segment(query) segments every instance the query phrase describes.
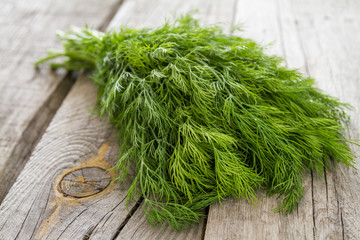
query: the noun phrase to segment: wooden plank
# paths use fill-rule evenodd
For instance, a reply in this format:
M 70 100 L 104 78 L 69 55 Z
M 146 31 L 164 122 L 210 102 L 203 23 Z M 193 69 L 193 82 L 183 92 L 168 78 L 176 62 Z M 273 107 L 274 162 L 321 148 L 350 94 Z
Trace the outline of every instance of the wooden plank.
M 211 24 L 223 22 L 225 30 L 229 30 L 232 24 L 234 11 L 233 11 L 236 1 L 232 0 L 202 1 L 190 1 L 176 0 L 170 2 L 165 0 L 156 1 L 156 3 L 145 0 L 136 0 L 132 1 L 126 1 L 109 26 L 115 28 L 119 23 L 123 23 L 129 26 L 140 27 L 156 27 L 163 23 L 165 18 L 171 19 L 175 15 L 179 15 L 194 9 L 200 9 L 196 16 L 205 24 Z M 162 239 L 166 240 L 171 239 L 187 239 L 191 240 L 202 239 L 206 225 L 204 220 L 193 228 L 181 232 L 177 232 L 171 229 L 166 226 L 162 228 L 154 228 L 147 223 L 146 218 L 142 210 L 142 204 L 127 223 L 120 230 L 116 239 L 154 239 L 158 240 Z M 95 231 L 93 236 L 101 238 Z M 134 12 L 138 14 L 133 15 Z
M 342 2 L 334 1 L 289 1 L 283 0 L 275 1 L 252 1 L 240 0 L 237 8 L 238 20 L 244 21 L 247 27 L 246 31 L 253 38 L 265 42 L 276 40 L 273 52 L 286 58 L 286 64 L 290 67 L 295 67 L 315 78 L 319 87 L 330 94 L 339 97 L 342 101 L 350 103 L 356 108 L 351 113 L 351 129 L 347 134 L 348 138 L 359 138 L 359 130 L 358 126 L 360 101 L 358 96 L 359 84 L 359 44 L 359 3 L 355 1 Z M 358 239 L 360 235 L 360 222 L 359 217 L 360 191 L 358 174 L 356 170 L 339 165 L 334 173 L 326 172 L 324 180 L 314 174 L 304 176 L 304 197 L 296 210 L 291 215 L 275 214 L 270 211 L 281 203 L 275 197 L 264 199 L 264 192 L 258 193 L 259 199 L 256 209 L 245 201 L 230 199 L 223 202 L 223 206 L 216 204 L 210 207 L 205 239 Z M 355 154 L 360 156 L 359 148 L 355 148 Z
M 69 173 L 85 182 L 89 180 L 85 173 L 79 177 L 75 170 L 91 167 L 107 169 L 116 162 L 118 149 L 112 129 L 103 121 L 92 115 L 89 109 L 93 108 L 96 101 L 97 92 L 89 78 L 81 77 L 76 83 L 63 103 L 24 169 L 4 200 L 0 208 L 0 239 L 58 239 L 81 239 L 86 235 L 97 229 L 100 221 L 109 219 L 114 212 L 122 212 L 122 217 L 117 218 L 120 222 L 126 218 L 127 212 L 124 200 L 127 191 L 120 189 L 114 184 L 99 193 L 92 195 L 83 191 L 82 197 L 72 197 L 60 191 L 61 183 Z M 102 235 L 109 239 L 114 232 L 107 232 Z M 99 177 L 107 179 L 106 175 L 100 174 Z M 113 172 L 110 177 L 114 177 Z
M 149 225 L 143 211 L 142 205 L 141 205 L 123 228 L 119 232 L 119 233 L 115 239 L 120 240 L 124 239 L 129 240 L 143 239 L 150 240 L 173 240 L 177 239 L 188 240 L 193 240 L 202 239 L 203 235 L 204 225 L 204 220 L 202 219 L 200 223 L 192 228 L 187 229 L 179 232 L 170 228 L 166 226 L 162 227 L 156 227 Z
M 75 78 L 69 74 L 63 82 L 66 71 L 51 72 L 48 68 L 43 68 L 38 72 L 33 66 L 33 62 L 46 55 L 46 49 L 56 46 L 59 42 L 54 34 L 57 29 L 67 30 L 71 25 L 78 25 L 82 26 L 86 23 L 95 27 L 101 27 L 108 22 L 121 0 L 88 1 L 78 0 L 65 2 L 60 0 L 24 0 L 14 1 L 6 0 L 0 2 L 0 67 L 0 101 L 2 105 L 0 109 L 0 203 L 30 156 L 31 152 L 45 130 L 54 114 L 73 84 Z
M 354 106 L 354 110 L 350 112 L 352 119 L 350 125 L 350 129 L 347 133 L 348 138 L 359 138 L 359 116 L 360 105 L 359 92 L 360 88 L 359 83 L 360 77 L 359 66 L 360 18 L 359 14 L 360 8 L 360 2 L 354 1 L 338 2 L 339 1 L 316 1 L 312 2 L 308 1 L 295 1 L 289 6 L 295 20 L 299 38 L 302 43 L 303 52 L 306 57 L 309 74 L 316 79 L 318 86 L 326 92 Z M 360 182 L 358 170 L 339 165 L 335 172 L 326 171 L 325 180 L 314 176 L 313 187 L 314 227 L 314 235 L 316 239 L 360 239 Z M 360 156 L 359 148 L 354 148 L 356 155 Z M 355 165 L 359 167 L 359 157 Z
M 113 139 L 113 131 L 103 122 L 92 116 L 88 110 L 95 103 L 96 95 L 96 90 L 91 81 L 82 77 L 76 83 L 58 111 L 29 161 L 8 194 L 0 208 L 0 213 L 3 217 L 0 221 L 0 239 L 11 239 L 15 238 L 26 239 L 58 239 L 107 239 L 132 235 L 135 239 L 144 236 L 166 239 L 170 236 L 181 239 L 185 237 L 192 239 L 200 239 L 203 233 L 202 223 L 189 231 L 180 233 L 172 231 L 166 227 L 161 231 L 146 224 L 141 226 L 137 225 L 137 219 L 145 220 L 141 210 L 134 212 L 139 206 L 133 203 L 130 208 L 136 218 L 131 218 L 125 208 L 125 190 L 107 188 L 101 193 L 89 196 L 89 192 L 93 191 L 89 183 L 94 176 L 80 175 L 78 169 L 82 167 L 95 167 L 102 163 L 102 168 L 112 164 L 116 159 L 117 145 Z M 130 1 L 125 2 L 111 26 L 115 27 L 123 23 L 138 25 L 145 23 L 149 26 L 155 26 L 163 22 L 163 18 L 172 14 L 184 12 L 192 8 L 207 7 L 198 14 L 205 20 L 208 19 L 208 23 L 215 21 L 231 21 L 233 1 L 223 7 L 219 0 L 211 4 L 206 1 L 193 3 L 180 1 L 173 1 L 165 4 L 165 1 L 151 2 L 142 0 Z M 74 170 L 71 184 L 67 183 L 70 170 Z M 136 226 L 138 235 L 127 226 Z M 72 198 L 67 195 L 72 195 L 76 197 L 86 195 L 85 198 Z M 211 15 L 219 17 L 211 19 L 205 18 Z M 110 150 L 105 151 L 107 144 Z
M 311 188 L 311 183 L 309 179 L 305 178 L 304 189 L 304 198 L 297 210 L 291 215 L 285 216 L 281 213 L 273 213 L 272 209 L 280 205 L 280 201 L 274 196 L 270 198 L 265 198 L 265 191 L 257 192 L 258 201 L 255 207 L 244 200 L 229 199 L 220 204 L 215 204 L 210 207 L 206 231 L 205 235 L 205 239 L 291 239 L 295 236 L 298 238 L 308 238 L 312 237 L 312 226 L 308 223 L 312 221 Z M 279 23 L 279 15 L 281 13 L 275 0 L 271 1 L 255 1 L 243 0 L 238 2 L 238 6 L 236 12 L 236 22 L 240 22 L 244 23 L 245 29 L 243 35 L 254 39 L 263 44 L 274 43 L 268 50 L 268 53 L 287 57 L 289 53 L 285 52 L 282 29 L 282 27 Z M 286 33 L 291 35 L 291 31 Z
M 147 225 L 141 211 L 137 211 L 130 219 L 123 205 L 124 191 L 109 189 L 99 195 L 81 200 L 77 199 L 67 200 L 53 188 L 70 169 L 77 170 L 79 162 L 86 162 L 81 166 L 88 167 L 100 163 L 106 147 L 106 140 L 110 134 L 109 147 L 105 159 L 116 159 L 116 145 L 113 141 L 112 131 L 90 116 L 88 112 L 80 112 L 92 106 L 96 94 L 93 86 L 87 79 L 81 79 L 76 84 L 53 121 L 17 182 L 0 208 L 0 215 L 5 217 L 0 220 L 0 239 L 12 239 L 17 236 L 21 239 L 42 238 L 78 239 L 82 237 L 94 239 L 109 239 L 113 237 L 138 239 L 151 238 L 156 239 L 163 238 L 194 239 L 199 238 L 199 229 L 178 234 L 166 229 L 162 232 Z M 354 170 L 341 167 L 332 175 L 328 172 L 326 180 L 308 177 L 304 188 L 305 196 L 296 212 L 288 216 L 272 213 L 271 209 L 279 204 L 274 198 L 266 199 L 261 196 L 256 209 L 242 200 L 229 199 L 223 202 L 224 207 L 217 205 L 211 208 L 205 235 L 205 239 L 286 239 L 311 238 L 322 239 L 327 237 L 357 239 L 359 235 L 359 198 L 359 181 L 352 176 L 358 174 Z M 335 29 L 342 29 L 344 22 L 330 24 L 316 18 L 311 20 L 307 15 L 312 15 L 311 10 L 312 5 L 304 6 L 302 2 L 289 4 L 285 1 L 278 5 L 267 4 L 263 9 L 262 14 L 256 15 L 252 2 L 239 2 L 237 7 L 243 9 L 243 14 L 249 21 L 248 30 L 253 22 L 256 30 L 253 37 L 264 36 L 261 31 L 267 30 L 269 35 L 266 40 L 280 39 L 280 45 L 276 45 L 275 50 L 286 56 L 288 65 L 300 67 L 322 82 L 318 84 L 329 84 L 328 73 L 348 59 L 341 50 L 351 47 L 345 54 L 354 61 L 354 65 L 348 66 L 334 75 L 346 76 L 349 82 L 347 87 L 335 81 L 336 77 L 331 78 L 328 92 L 336 84 L 336 89 L 342 89 L 335 92 L 342 99 L 348 98 L 358 111 L 356 96 L 358 74 L 356 70 L 358 58 L 355 44 L 358 40 L 357 29 L 358 21 L 353 19 L 354 13 L 344 15 L 342 20 L 350 25 L 340 32 L 341 37 L 319 48 L 314 49 L 313 28 L 318 34 L 316 40 L 322 42 L 332 36 Z M 155 19 L 160 22 L 156 12 L 147 14 L 138 10 L 142 5 L 137 1 L 129 1 L 125 11 L 123 7 L 115 19 L 131 23 L 131 16 L 138 12 L 146 19 Z M 353 130 L 348 134 L 358 138 L 357 115 L 352 122 Z M 337 47 L 339 39 L 344 42 L 342 48 L 331 49 L 332 45 Z M 356 36 L 349 40 L 350 29 Z M 328 56 L 341 56 L 336 61 Z M 316 69 L 320 69 L 317 77 L 313 74 Z M 220 7 L 208 7 L 217 11 Z M 180 8 L 188 3 L 177 4 Z M 152 23 L 139 19 L 150 26 Z M 30 186 L 37 186 L 33 191 Z M 128 18 L 123 17 L 126 12 Z
M 207 24 L 205 25 L 222 23 L 225 31 L 230 29 L 233 20 L 234 14 L 233 10 L 236 2 L 235 0 L 227 0 L 223 1 L 219 0 L 214 0 L 210 2 L 205 0 L 193 1 L 188 0 L 182 1 L 177 0 L 173 1 L 159 0 L 154 1 L 138 0 L 127 0 L 123 5 L 115 16 L 109 27 L 113 29 L 117 27 L 121 23 L 126 26 L 139 28 L 146 27 L 154 27 L 162 25 L 166 19 L 171 21 L 175 17 L 189 12 L 190 11 L 195 11 L 195 17 L 201 19 L 200 24 Z M 142 14 L 147 14 L 145 19 Z

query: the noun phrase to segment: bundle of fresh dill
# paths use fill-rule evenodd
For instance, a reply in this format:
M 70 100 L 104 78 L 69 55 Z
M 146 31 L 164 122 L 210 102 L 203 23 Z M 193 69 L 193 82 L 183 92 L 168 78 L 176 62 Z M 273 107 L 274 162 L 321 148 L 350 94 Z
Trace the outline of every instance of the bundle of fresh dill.
M 303 76 L 298 71 L 282 68 L 280 58 L 264 54 L 263 48 L 251 40 L 230 34 L 224 34 L 219 26 L 202 27 L 189 15 L 185 15 L 172 24 L 167 23 L 157 29 L 136 29 L 122 28 L 118 31 L 104 33 L 88 29 L 73 29 L 69 32 L 60 34 L 65 51 L 51 54 L 37 63 L 62 56 L 68 57 L 62 64 L 53 63 L 52 67 L 63 67 L 67 69 L 93 69 L 92 79 L 98 87 L 98 103 L 101 115 L 105 114 L 116 129 L 122 144 L 116 168 L 119 172 L 118 179 L 128 178 L 129 165 L 134 164 L 136 170 L 128 194 L 128 201 L 139 196 L 143 198 L 145 212 L 150 224 L 167 223 L 176 229 L 181 229 L 198 221 L 207 206 L 230 196 L 247 198 L 251 201 L 255 200 L 255 190 L 264 187 L 271 194 L 282 196 L 282 204 L 275 210 L 290 213 L 302 197 L 302 176 L 305 171 L 315 170 L 319 174 L 333 165 L 331 159 L 351 166 L 354 157 L 347 143 L 351 141 L 344 138 L 342 125 L 348 118 L 344 111 L 347 105 L 313 87 L 313 79 Z

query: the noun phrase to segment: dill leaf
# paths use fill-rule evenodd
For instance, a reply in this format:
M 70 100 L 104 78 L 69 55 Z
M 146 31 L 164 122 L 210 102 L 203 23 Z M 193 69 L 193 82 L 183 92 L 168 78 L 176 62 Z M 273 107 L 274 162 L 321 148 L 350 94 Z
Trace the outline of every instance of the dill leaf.
M 262 47 L 250 39 L 223 33 L 219 26 L 202 27 L 190 14 L 155 29 L 140 29 L 122 28 L 104 33 L 89 29 L 72 28 L 69 32 L 57 34 L 63 41 L 63 51 L 50 53 L 36 64 L 61 56 L 67 58 L 64 62 L 51 66 L 71 69 L 93 69 L 91 77 L 98 88 L 98 103 L 100 115 L 105 115 L 117 130 L 121 145 L 118 161 L 115 167 L 118 172 L 118 180 L 127 179 L 131 163 L 135 166 L 135 173 L 128 191 L 128 202 L 140 196 L 144 199 L 144 210 L 150 223 L 154 225 L 166 223 L 179 231 L 199 221 L 204 209 L 211 204 L 231 196 L 256 201 L 256 189 L 267 188 L 269 195 L 275 194 L 282 197 L 282 203 L 275 211 L 291 212 L 303 197 L 302 178 L 304 172 L 314 170 L 321 175 L 325 169 L 331 168 L 333 162 L 352 166 L 354 155 L 347 144 L 356 142 L 343 138 L 344 126 L 349 118 L 344 110 L 349 106 L 313 87 L 314 80 L 294 70 L 283 67 L 279 57 L 266 55 Z

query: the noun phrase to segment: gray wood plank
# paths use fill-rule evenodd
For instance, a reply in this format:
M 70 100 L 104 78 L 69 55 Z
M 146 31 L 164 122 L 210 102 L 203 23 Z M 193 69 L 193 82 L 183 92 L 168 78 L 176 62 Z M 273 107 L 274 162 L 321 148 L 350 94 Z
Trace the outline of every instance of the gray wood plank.
M 63 82 L 66 71 L 51 72 L 48 68 L 42 68 L 39 72 L 33 67 L 33 63 L 45 55 L 48 48 L 55 47 L 59 42 L 54 34 L 57 29 L 67 29 L 72 25 L 84 26 L 86 23 L 95 27 L 101 27 L 106 24 L 121 0 L 88 1 L 78 0 L 65 2 L 60 0 L 20 0 L 16 1 L 6 0 L 0 2 L 0 95 L 1 106 L 0 111 L 0 203 L 30 156 L 31 152 L 45 130 L 54 114 L 73 84 L 75 78 L 69 74 Z
M 142 209 L 143 206 L 141 205 L 127 223 L 124 227 L 119 233 L 115 239 L 120 240 L 126 239 L 127 240 L 140 240 L 144 239 L 149 240 L 174 240 L 178 239 L 185 240 L 199 240 L 203 238 L 204 228 L 204 219 L 201 219 L 201 222 L 193 227 L 179 232 L 179 231 L 174 230 L 165 225 L 163 226 L 155 226 L 149 225 Z
M 311 186 L 310 179 L 305 177 L 304 190 L 304 198 L 297 210 L 291 215 L 285 216 L 281 213 L 273 213 L 272 209 L 278 206 L 281 201 L 276 199 L 276 196 L 265 198 L 265 191 L 257 192 L 258 201 L 255 207 L 244 200 L 228 199 L 220 204 L 216 204 L 210 207 L 209 214 L 205 236 L 205 239 L 291 239 L 292 235 L 301 238 L 308 238 L 313 237 L 311 221 L 312 223 Z M 279 23 L 279 18 L 280 10 L 276 1 L 255 1 L 243 0 L 238 2 L 238 6 L 236 12 L 236 23 L 244 23 L 245 29 L 241 35 L 254 39 L 263 44 L 267 44 L 272 43 L 267 52 L 270 54 L 274 54 L 287 57 L 282 38 L 282 27 Z
M 161 230 L 148 226 L 140 208 L 135 205 L 130 206 L 136 213 L 129 218 L 123 200 L 127 191 L 113 186 L 94 196 L 82 199 L 67 199 L 57 191 L 57 185 L 63 176 L 73 169 L 92 166 L 106 167 L 116 159 L 117 149 L 112 130 L 106 124 L 91 116 L 88 110 L 95 102 L 96 90 L 88 79 L 82 77 L 76 83 L 53 120 L 46 133 L 35 150 L 33 155 L 0 208 L 0 239 L 28 239 L 32 238 L 43 239 L 82 239 L 109 239 L 115 237 L 119 239 L 170 239 L 201 239 L 204 223 L 193 229 L 180 233 L 174 232 L 167 228 Z M 359 64 L 358 48 L 359 36 L 359 22 L 356 13 L 358 7 L 356 1 L 350 1 L 348 7 L 333 1 L 324 4 L 312 5 L 313 3 L 262 0 L 254 3 L 250 1 L 238 1 L 236 20 L 247 23 L 246 34 L 250 37 L 266 42 L 277 40 L 272 52 L 285 56 L 289 66 L 298 68 L 316 78 L 320 87 L 330 93 L 356 106 L 348 137 L 358 138 L 359 100 L 357 96 L 359 73 L 356 68 Z M 256 208 L 242 200 L 230 199 L 211 207 L 205 233 L 205 239 L 327 239 L 355 239 L 359 238 L 359 180 L 357 171 L 339 166 L 337 172 L 326 174 L 326 181 L 316 176 L 305 176 L 304 191 L 305 195 L 298 209 L 292 215 L 272 214 L 271 209 L 280 203 L 274 198 L 263 198 L 263 193 L 258 193 L 259 201 Z M 125 2 L 112 23 L 112 27 L 125 23 L 138 26 L 154 26 L 163 22 L 158 11 L 164 6 L 177 9 L 170 13 L 185 11 L 186 7 L 197 3 L 171 1 L 167 3 L 130 0 Z M 207 5 L 199 0 L 201 18 L 217 21 L 232 18 L 230 11 L 225 9 L 220 1 Z M 226 4 L 232 7 L 236 2 Z M 338 81 L 339 77 L 343 77 L 343 81 Z M 334 31 L 339 35 L 334 37 Z
M 173 16 L 185 13 L 191 10 L 198 9 L 199 11 L 196 15 L 202 24 L 213 24 L 222 22 L 225 30 L 229 30 L 232 24 L 234 13 L 235 0 L 223 0 L 209 1 L 205 0 L 197 1 L 193 1 L 175 0 L 171 1 L 161 0 L 155 1 L 137 0 L 126 1 L 115 17 L 110 27 L 114 27 L 119 23 L 125 23 L 130 26 L 141 27 L 156 27 L 163 23 L 165 18 L 171 19 Z M 142 206 L 140 206 L 124 227 L 119 232 L 116 239 L 154 239 L 158 240 L 162 239 L 166 240 L 171 239 L 188 239 L 194 240 L 203 238 L 204 230 L 206 226 L 203 220 L 192 228 L 181 232 L 177 232 L 166 226 L 154 228 L 148 224 L 142 210 Z M 93 237 L 97 237 L 96 232 Z M 133 17 L 127 17 L 131 15 Z M 135 12 L 138 14 L 133 14 Z
M 137 238 L 144 236 L 154 237 L 161 236 L 166 239 L 169 235 L 176 239 L 181 239 L 186 236 L 191 239 L 200 239 L 203 233 L 202 224 L 186 232 L 179 233 L 172 231 L 166 227 L 162 231 L 145 224 L 139 227 L 137 220 L 129 217 L 124 200 L 127 188 L 119 189 L 115 186 L 98 194 L 84 198 L 70 198 L 58 191 L 60 179 L 66 179 L 71 169 L 75 170 L 73 179 L 81 179 L 87 174 L 78 175 L 77 169 L 81 167 L 93 167 L 102 162 L 105 143 L 108 142 L 109 149 L 105 157 L 109 165 L 116 159 L 117 145 L 113 139 L 113 132 L 110 127 L 91 115 L 89 108 L 94 105 L 96 97 L 96 89 L 90 80 L 82 77 L 75 84 L 59 109 L 50 125 L 21 174 L 0 207 L 0 213 L 3 217 L 0 221 L 0 239 L 11 239 L 15 237 L 23 239 L 58 239 L 79 239 L 83 238 L 98 239 L 109 239 L 115 237 L 121 238 L 130 234 Z M 182 13 L 192 8 L 207 7 L 198 14 L 208 23 L 216 21 L 232 21 L 232 5 L 221 7 L 220 1 L 216 1 L 214 6 L 206 1 L 194 3 L 179 1 L 172 1 L 166 4 L 162 1 L 154 2 L 129 0 L 124 3 L 115 19 L 110 23 L 113 28 L 122 24 L 126 24 L 155 26 L 160 24 L 164 21 L 164 17 L 177 13 Z M 135 213 L 138 206 L 133 204 L 129 207 L 142 222 L 146 221 L 140 207 Z M 127 228 L 131 224 L 141 236 L 137 235 L 132 230 Z M 219 16 L 212 19 L 206 17 L 211 16 Z M 164 11 L 164 6 L 171 11 Z M 81 190 L 81 195 L 88 192 Z M 234 4 L 233 0 L 228 2 Z M 71 194 L 76 190 L 72 189 Z M 99 157 L 90 157 L 94 155 Z
M 123 220 L 128 216 L 124 199 L 126 195 L 126 189 L 120 189 L 118 184 L 114 184 L 99 193 L 88 196 L 76 197 L 65 195 L 59 189 L 60 182 L 69 174 L 74 174 L 76 178 L 86 180 L 86 173 L 78 174 L 76 170 L 91 167 L 106 169 L 110 168 L 116 161 L 118 150 L 113 131 L 106 122 L 99 119 L 91 113 L 90 109 L 95 105 L 97 93 L 96 89 L 88 78 L 80 77 L 58 111 L 46 132 L 34 151 L 32 156 L 21 173 L 0 207 L 0 239 L 81 239 L 99 226 L 99 222 L 104 219 L 108 219 L 115 212 L 121 212 L 122 216 L 117 218 L 118 222 Z M 102 235 L 109 240 L 116 230 L 116 227 L 113 232 L 107 232 Z M 97 177 L 102 178 L 103 173 Z
M 360 62 L 360 14 L 360 1 L 347 1 L 341 2 L 332 0 L 324 2 L 294 1 L 289 5 L 302 46 L 309 74 L 317 80 L 317 85 L 326 92 L 341 99 L 342 101 L 350 103 L 354 108 L 350 113 L 352 118 L 349 130 L 346 134 L 348 138 L 359 139 L 359 119 L 360 109 L 359 86 L 360 74 L 359 68 Z M 314 233 L 315 239 L 360 239 L 360 182 L 358 170 L 339 165 L 336 171 L 332 172 L 327 171 L 324 180 L 315 175 L 313 181 Z M 359 148 L 354 147 L 356 155 L 360 156 Z M 359 167 L 359 157 L 355 165 Z
M 352 119 L 347 138 L 359 138 L 359 72 L 358 68 L 360 61 L 359 54 L 359 14 L 360 6 L 357 1 L 291 1 L 282 0 L 264 1 L 256 1 L 239 0 L 236 19 L 245 22 L 246 27 L 245 34 L 261 42 L 276 41 L 272 52 L 285 57 L 287 66 L 299 68 L 303 73 L 308 74 L 317 80 L 317 86 L 326 92 L 354 106 L 354 110 L 351 114 Z M 271 209 L 281 204 L 275 197 L 265 198 L 263 192 L 258 193 L 259 201 L 255 208 L 243 200 L 230 199 L 223 202 L 223 206 L 216 204 L 210 207 L 209 216 L 204 239 L 360 239 L 360 222 L 359 217 L 360 191 L 359 179 L 357 170 L 339 165 L 335 172 L 331 173 L 327 171 L 324 179 L 314 174 L 307 174 L 304 178 L 304 197 L 296 210 L 292 214 L 286 215 L 272 213 Z M 355 155 L 360 156 L 359 149 L 354 147 Z

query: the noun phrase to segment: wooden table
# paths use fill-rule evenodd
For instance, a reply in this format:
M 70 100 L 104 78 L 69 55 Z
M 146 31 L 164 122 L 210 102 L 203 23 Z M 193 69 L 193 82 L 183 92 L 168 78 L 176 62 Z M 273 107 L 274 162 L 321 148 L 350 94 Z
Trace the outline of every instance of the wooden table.
M 50 71 L 45 63 L 38 71 L 33 66 L 34 61 L 45 55 L 46 49 L 61 47 L 55 36 L 56 29 L 67 30 L 72 25 L 82 26 L 86 23 L 95 28 L 104 30 L 122 25 L 155 27 L 163 23 L 165 18 L 197 8 L 199 17 L 204 24 L 223 22 L 226 30 L 235 24 L 243 23 L 245 27 L 244 35 L 265 44 L 276 41 L 268 51 L 283 56 L 288 67 L 297 68 L 316 79 L 318 88 L 354 106 L 350 128 L 346 134 L 348 138 L 359 139 L 360 105 L 360 0 L 316 0 L 121 0 L 1 0 L 0 7 L 0 200 L 0 239 L 224 239 L 360 239 L 360 178 L 359 171 L 339 165 L 335 172 L 326 172 L 324 179 L 314 174 L 304 174 L 304 197 L 296 210 L 287 216 L 271 212 L 282 200 L 275 197 L 265 198 L 263 192 L 258 192 L 258 202 L 255 207 L 243 200 L 228 199 L 207 209 L 208 217 L 203 219 L 200 224 L 189 230 L 177 232 L 166 227 L 162 229 L 149 226 L 143 214 L 141 202 L 129 204 L 130 215 L 126 207 L 126 183 L 122 188 L 119 184 L 108 185 L 114 174 L 102 171 L 115 164 L 118 150 L 112 127 L 96 117 L 91 111 L 96 102 L 96 89 L 90 80 L 81 73 L 68 73 L 62 70 Z M 359 148 L 354 148 L 355 153 L 360 156 Z

